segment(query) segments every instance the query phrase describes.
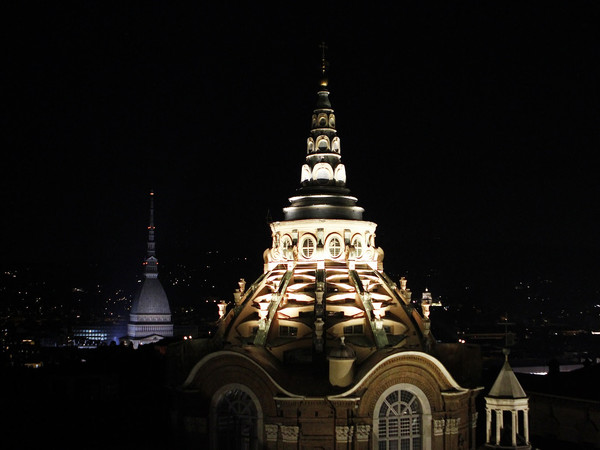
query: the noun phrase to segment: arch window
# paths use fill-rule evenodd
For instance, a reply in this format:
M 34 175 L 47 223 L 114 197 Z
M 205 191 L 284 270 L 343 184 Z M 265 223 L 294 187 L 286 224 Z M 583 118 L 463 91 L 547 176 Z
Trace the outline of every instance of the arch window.
M 281 242 L 281 246 L 283 254 L 285 258 L 290 258 L 291 254 L 292 242 L 291 238 L 286 235 L 282 238 Z
M 337 136 L 333 138 L 332 143 L 332 150 L 335 152 L 340 153 L 340 140 Z
M 301 182 L 305 182 L 310 180 L 312 176 L 312 173 L 310 167 L 306 164 L 305 163 L 302 167 L 301 172 Z
M 331 128 L 335 128 L 335 118 L 334 114 L 330 114 L 329 119 L 329 125 Z
M 334 175 L 332 167 L 328 163 L 324 162 L 318 162 L 313 168 L 312 179 L 323 182 L 327 181 L 332 180 Z
M 417 394 L 400 385 L 396 385 L 385 392 L 379 400 L 375 411 L 376 425 L 375 429 L 376 435 L 376 449 L 381 450 L 403 449 L 408 450 L 420 450 L 425 447 L 423 440 L 423 406 Z
M 336 235 L 335 235 L 328 239 L 327 248 L 329 253 L 331 257 L 336 258 L 340 256 L 342 252 L 342 245 L 340 237 Z
M 315 177 L 317 181 L 328 181 L 330 178 L 330 171 L 323 167 L 318 169 L 315 173 Z
M 214 448 L 254 450 L 259 448 L 258 427 L 258 413 L 256 405 L 251 396 L 243 390 L 237 387 L 231 387 L 220 396 L 216 405 L 215 412 L 215 428 L 216 436 Z
M 317 147 L 319 151 L 324 151 L 328 150 L 330 145 L 329 138 L 323 135 L 318 137 L 317 140 Z
M 314 252 L 316 247 L 316 243 L 315 239 L 311 236 L 307 236 L 303 238 L 301 245 L 301 252 L 303 257 L 308 259 L 311 258 Z
M 335 170 L 335 174 L 334 176 L 336 181 L 343 183 L 347 182 L 346 181 L 346 173 L 344 164 L 338 164 Z
M 362 236 L 355 236 L 352 241 L 352 244 L 355 250 L 356 256 L 359 259 L 362 255 L 364 250 L 363 241 L 361 237 Z

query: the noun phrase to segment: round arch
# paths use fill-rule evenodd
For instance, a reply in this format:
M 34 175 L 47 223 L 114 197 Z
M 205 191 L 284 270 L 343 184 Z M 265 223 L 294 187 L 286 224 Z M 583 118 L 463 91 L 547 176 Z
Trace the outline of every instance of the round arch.
M 239 440 L 239 448 L 246 448 L 252 450 L 262 449 L 263 439 L 263 412 L 260 402 L 254 392 L 248 387 L 239 383 L 229 383 L 219 388 L 212 396 L 210 406 L 210 449 L 217 450 L 222 447 L 219 442 L 221 431 L 225 434 Z M 230 414 L 224 416 L 224 411 Z
M 333 180 L 334 176 L 333 170 L 330 164 L 325 162 L 319 162 L 313 167 L 312 174 L 312 179 L 316 181 L 317 180 Z
M 391 440 L 402 441 L 409 446 L 402 445 L 402 447 L 412 450 L 431 449 L 432 422 L 431 407 L 428 399 L 424 392 L 417 386 L 407 383 L 397 383 L 386 389 L 380 396 L 375 404 L 373 412 L 373 449 L 383 448 L 378 444 Z

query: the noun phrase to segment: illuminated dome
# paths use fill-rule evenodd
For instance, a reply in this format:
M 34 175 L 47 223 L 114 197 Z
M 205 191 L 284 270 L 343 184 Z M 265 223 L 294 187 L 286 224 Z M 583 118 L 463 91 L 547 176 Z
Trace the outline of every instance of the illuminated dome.
M 252 286 L 236 295 L 236 307 L 223 318 L 219 333 L 229 345 L 257 354 L 265 352 L 267 357 L 282 363 L 315 364 L 326 360 L 332 351 L 339 352 L 339 342 L 342 337 L 346 351 L 356 356 L 356 368 L 366 363 L 379 351 L 425 350 L 430 343 L 428 324 L 411 304 L 411 295 L 404 280 L 397 284 L 383 272 L 383 251 L 375 245 L 375 223 L 362 220 L 363 208 L 356 206 L 357 199 L 349 195 L 334 114 L 327 89 L 320 85 L 307 144 L 306 163 L 302 166 L 301 185 L 296 195 L 290 198 L 291 206 L 284 208 L 285 220 L 271 223 L 272 246 L 264 252 L 264 273 Z
M 233 307 L 219 304 L 219 327 L 214 338 L 205 342 L 188 342 L 182 345 L 181 359 L 191 370 L 175 397 L 173 418 L 191 442 L 208 442 L 208 448 L 339 448 L 367 449 L 396 448 L 454 450 L 475 447 L 475 400 L 478 390 L 460 387 L 443 363 L 434 356 L 435 342 L 429 332 L 428 308 L 432 302 L 426 296 L 421 316 L 411 301 L 405 278 L 394 282 L 383 270 L 383 251 L 375 245 L 375 223 L 362 220 L 363 209 L 356 205 L 357 199 L 349 195 L 334 113 L 326 86 L 320 85 L 307 144 L 307 156 L 301 170 L 301 186 L 284 211 L 285 220 L 271 223 L 272 243 L 264 252 L 263 274 L 249 287 L 240 279 Z M 454 361 L 469 350 L 464 346 L 452 348 Z M 185 363 L 185 355 L 200 355 L 193 365 Z

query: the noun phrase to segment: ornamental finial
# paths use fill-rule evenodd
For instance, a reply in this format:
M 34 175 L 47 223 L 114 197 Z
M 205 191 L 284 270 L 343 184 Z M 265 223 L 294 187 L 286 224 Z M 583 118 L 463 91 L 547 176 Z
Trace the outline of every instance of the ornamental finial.
M 325 52 L 328 48 L 324 41 L 319 44 L 319 48 L 321 49 L 321 69 L 322 73 L 321 86 L 325 87 L 328 85 L 328 81 L 326 75 L 326 74 L 329 64 L 326 59 L 326 57 Z

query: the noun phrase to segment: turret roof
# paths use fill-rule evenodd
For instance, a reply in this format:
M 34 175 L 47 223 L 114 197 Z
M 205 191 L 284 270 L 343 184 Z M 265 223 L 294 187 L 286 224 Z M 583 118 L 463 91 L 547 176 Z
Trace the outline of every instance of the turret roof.
M 512 369 L 508 361 L 508 357 L 507 356 L 502 368 L 488 395 L 489 397 L 504 398 L 510 398 L 514 399 L 521 398 L 526 398 L 527 396 Z

